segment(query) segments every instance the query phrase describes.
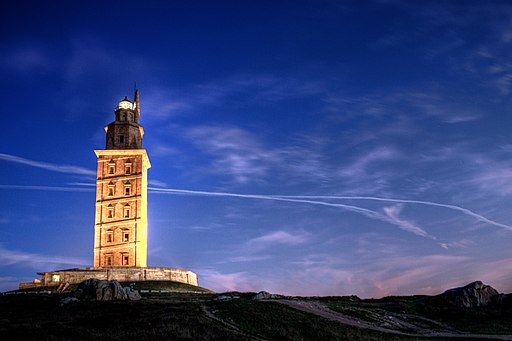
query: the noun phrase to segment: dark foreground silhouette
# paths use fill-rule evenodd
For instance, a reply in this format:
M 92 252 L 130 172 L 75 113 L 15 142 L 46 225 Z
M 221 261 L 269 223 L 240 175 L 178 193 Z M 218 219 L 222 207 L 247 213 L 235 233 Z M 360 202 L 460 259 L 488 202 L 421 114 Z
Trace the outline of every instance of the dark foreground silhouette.
M 360 299 L 356 296 L 336 297 L 288 297 L 264 293 L 240 293 L 236 292 L 217 294 L 206 290 L 191 292 L 186 285 L 176 285 L 171 293 L 157 287 L 141 290 L 142 300 L 125 300 L 99 301 L 92 299 L 68 300 L 72 293 L 11 293 L 0 296 L 0 339 L 35 340 L 261 340 L 434 340 L 493 339 L 512 340 L 512 296 L 501 294 L 479 281 L 464 287 L 451 289 L 437 296 L 398 296 L 379 299 Z

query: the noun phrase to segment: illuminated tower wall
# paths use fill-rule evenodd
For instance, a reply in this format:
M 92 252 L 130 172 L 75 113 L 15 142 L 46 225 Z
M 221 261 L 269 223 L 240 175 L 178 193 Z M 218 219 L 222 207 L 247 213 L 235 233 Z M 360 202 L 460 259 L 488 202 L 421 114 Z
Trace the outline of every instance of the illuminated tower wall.
M 147 267 L 147 171 L 151 166 L 146 150 L 142 148 L 142 138 L 145 132 L 139 122 L 140 118 L 140 108 L 139 93 L 136 89 L 134 103 L 126 98 L 120 102 L 115 110 L 115 121 L 105 127 L 106 135 L 106 150 L 95 150 L 98 160 L 96 192 L 95 238 L 94 243 L 94 267 L 123 266 Z

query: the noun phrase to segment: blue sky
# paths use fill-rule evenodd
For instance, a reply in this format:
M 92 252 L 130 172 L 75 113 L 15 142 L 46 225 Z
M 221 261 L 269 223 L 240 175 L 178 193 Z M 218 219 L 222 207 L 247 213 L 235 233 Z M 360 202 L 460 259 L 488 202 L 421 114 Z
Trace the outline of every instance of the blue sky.
M 41 271 L 92 265 L 96 158 L 92 150 L 105 148 L 104 126 L 113 120 L 113 109 L 124 96 L 132 97 L 134 80 L 141 92 L 141 121 L 145 129 L 144 145 L 151 159 L 149 205 L 149 265 L 185 268 L 198 272 L 200 284 L 215 290 L 258 290 L 301 295 L 358 295 L 362 297 L 435 293 L 479 279 L 503 292 L 512 292 L 512 212 L 509 206 L 512 196 L 512 61 L 512 4 L 506 1 L 375 1 L 330 1 L 146 2 L 90 1 L 86 3 L 21 1 L 4 6 L 0 30 L 0 74 L 3 129 L 0 144 L 0 290 L 14 289 L 19 281 L 30 281 Z

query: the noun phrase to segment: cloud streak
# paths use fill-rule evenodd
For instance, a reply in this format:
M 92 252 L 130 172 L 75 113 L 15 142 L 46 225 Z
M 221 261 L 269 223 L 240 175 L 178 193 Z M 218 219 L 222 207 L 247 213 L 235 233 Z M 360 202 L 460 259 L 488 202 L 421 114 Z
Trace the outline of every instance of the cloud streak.
M 387 198 L 367 196 L 279 196 L 285 198 L 296 198 L 319 199 L 329 199 L 352 200 L 365 200 L 378 201 L 389 202 L 404 203 L 425 205 L 445 208 L 461 212 L 466 215 L 470 216 L 482 222 L 499 227 L 512 231 L 512 226 L 497 222 L 487 218 L 468 209 L 459 206 L 428 201 L 416 200 L 405 199 Z
M 248 243 L 250 245 L 255 245 L 263 247 L 270 245 L 277 244 L 296 245 L 305 243 L 308 239 L 309 235 L 304 233 L 300 234 L 291 234 L 286 231 L 278 230 L 280 231 L 275 231 L 253 239 L 249 240 Z
M 71 192 L 93 192 L 96 190 L 93 188 L 88 188 L 70 187 L 48 186 L 26 185 L 0 185 L 0 189 L 4 189 L 25 190 L 35 190 L 48 191 Z
M 237 183 L 246 183 L 250 181 L 263 176 L 267 173 L 269 165 L 277 162 L 279 158 L 273 153 L 264 149 L 251 134 L 239 128 L 227 127 L 201 126 L 189 130 L 187 135 L 194 143 L 213 157 L 212 167 L 215 172 L 222 174 L 231 174 Z
M 154 188 L 148 188 L 154 193 L 191 195 L 210 196 L 233 197 L 251 199 L 269 200 L 276 201 L 299 203 L 341 208 L 353 212 L 361 214 L 369 218 L 389 223 L 409 232 L 412 232 L 420 236 L 435 239 L 435 237 L 431 236 L 425 231 L 418 229 L 413 232 L 408 226 L 407 228 L 400 222 L 398 222 L 394 219 L 372 210 L 362 207 L 344 204 L 302 199 L 297 199 L 289 197 L 282 197 L 274 195 L 262 195 L 242 194 L 223 192 L 215 192 L 199 191 L 174 189 Z
M 95 176 L 96 172 L 92 170 L 85 168 L 77 166 L 67 165 L 62 165 L 32 160 L 8 154 L 0 153 L 0 160 L 2 160 L 16 163 L 28 165 L 33 167 L 45 169 L 51 171 L 63 173 L 83 175 L 91 176 Z
M 79 258 L 75 258 L 56 256 L 50 256 L 33 253 L 29 253 L 17 251 L 9 250 L 4 248 L 0 246 L 0 263 L 4 265 L 9 265 L 20 264 L 27 265 L 31 266 L 35 268 L 58 265 L 64 265 L 81 266 L 90 265 L 90 262 L 84 259 Z
M 254 280 L 250 276 L 247 272 L 243 272 L 221 273 L 217 271 L 210 269 L 203 269 L 199 271 L 202 277 L 203 286 L 213 289 L 217 292 L 230 291 L 257 291 Z
M 415 223 L 404 219 L 400 217 L 400 215 L 403 205 L 395 205 L 390 207 L 384 207 L 385 214 L 404 230 L 408 231 L 421 236 L 428 236 L 424 230 L 416 225 Z
M 314 200 L 309 199 L 340 200 L 363 200 L 425 205 L 445 208 L 457 211 L 474 218 L 479 221 L 491 225 L 503 228 L 512 232 L 512 226 L 492 220 L 470 210 L 459 206 L 428 201 L 366 196 L 345 196 L 323 195 L 258 195 L 224 192 L 202 191 L 167 188 L 148 187 L 148 193 L 157 194 L 206 196 L 229 197 L 278 201 L 300 203 L 342 208 L 352 212 L 362 214 L 370 218 L 380 220 L 397 226 L 406 231 L 411 232 L 424 237 L 435 238 L 419 227 L 412 229 L 410 225 L 396 219 L 396 217 L 391 217 L 363 207 L 351 205 Z M 85 192 L 90 192 L 95 190 L 91 188 L 69 187 L 26 185 L 8 185 L 2 184 L 0 189 L 31 190 L 54 191 Z M 82 184 L 89 186 L 89 184 Z

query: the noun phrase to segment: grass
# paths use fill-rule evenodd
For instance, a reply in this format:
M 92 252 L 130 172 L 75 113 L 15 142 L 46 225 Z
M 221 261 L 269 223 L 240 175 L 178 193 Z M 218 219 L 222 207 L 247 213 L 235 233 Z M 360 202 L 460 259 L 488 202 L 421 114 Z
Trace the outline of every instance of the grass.
M 371 299 L 354 302 L 332 298 L 323 302 L 333 310 L 371 322 L 375 322 L 374 312 L 383 314 L 387 312 L 391 314 L 407 315 L 407 321 L 417 326 L 435 331 L 444 330 L 441 325 L 461 331 L 479 334 L 488 334 L 503 335 L 512 334 L 512 308 L 508 305 L 499 307 L 491 306 L 468 309 L 458 308 L 438 297 L 418 296 L 410 296 L 408 297 L 388 297 L 381 299 Z M 433 320 L 440 323 L 429 322 L 429 319 Z
M 41 296 L 29 295 L 11 295 L 0 297 L 0 339 L 41 340 L 95 340 L 99 339 L 108 340 L 160 340 L 164 339 L 181 340 L 248 340 L 244 335 L 228 329 L 204 315 L 199 302 L 188 299 L 183 301 L 151 299 L 132 302 L 128 301 L 120 302 L 103 302 L 87 301 L 73 303 L 60 307 L 59 303 L 62 295 Z
M 401 335 L 386 334 L 375 331 L 351 327 L 291 308 L 280 303 L 268 301 L 255 301 L 245 298 L 223 302 L 208 302 L 209 307 L 217 315 L 231 322 L 250 334 L 256 335 L 263 339 L 278 340 L 383 340 L 425 340 L 426 338 Z
M 39 340 L 128 340 L 253 340 L 257 339 L 276 340 L 443 340 L 448 338 L 429 338 L 385 333 L 349 326 L 298 310 L 274 301 L 256 301 L 251 299 L 252 293 L 234 293 L 226 295 L 239 297 L 222 301 L 214 300 L 218 295 L 206 292 L 196 293 L 184 291 L 170 293 L 156 292 L 146 293 L 140 301 L 107 302 L 81 301 L 59 306 L 60 301 L 66 294 L 39 295 L 27 294 L 0 296 L 0 339 Z M 452 307 L 436 303 L 427 304 L 419 298 L 386 300 L 355 300 L 332 297 L 315 299 L 334 309 L 370 321 L 375 318 L 375 314 L 399 314 L 408 313 L 408 322 L 434 330 L 439 326 L 425 319 L 429 317 L 464 330 L 469 330 L 476 333 L 508 333 L 512 327 L 512 315 L 509 308 L 503 309 L 456 310 Z M 214 318 L 203 310 L 203 305 L 213 314 Z M 158 283 L 154 283 L 153 290 L 160 290 Z

